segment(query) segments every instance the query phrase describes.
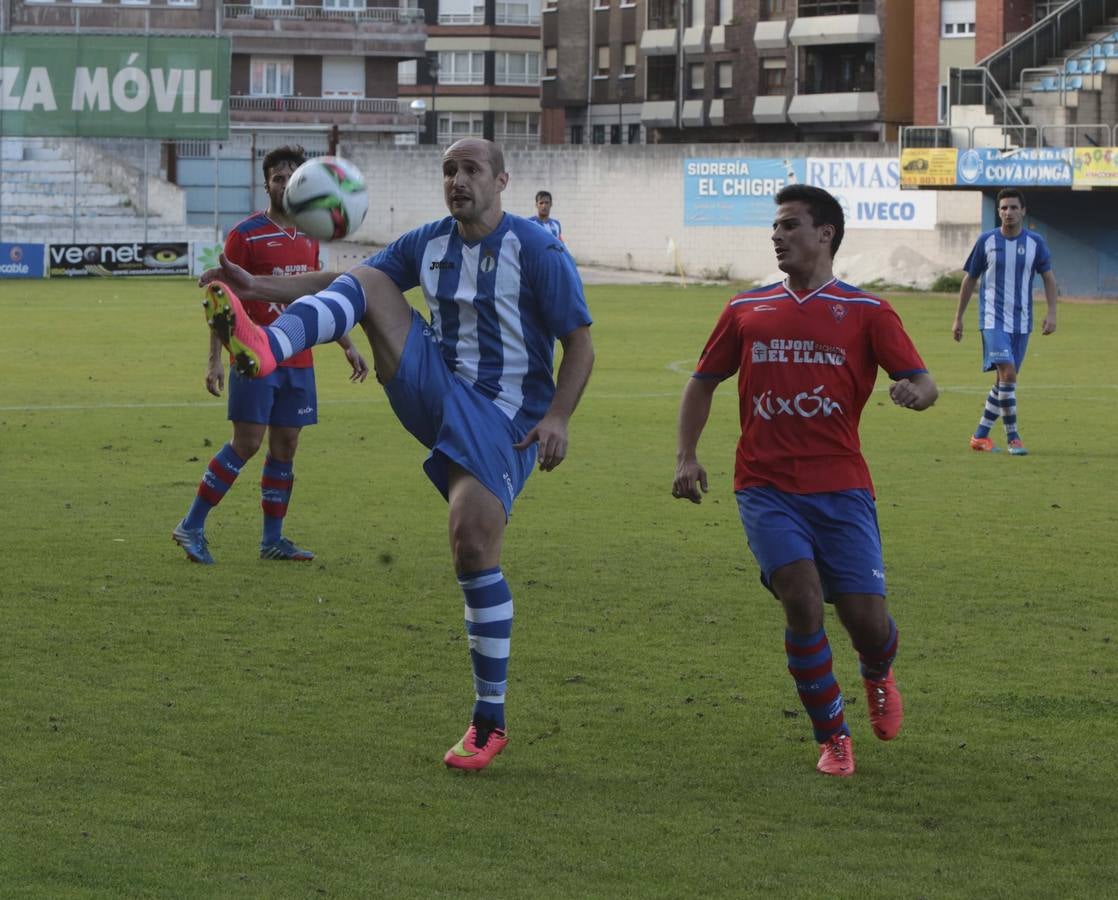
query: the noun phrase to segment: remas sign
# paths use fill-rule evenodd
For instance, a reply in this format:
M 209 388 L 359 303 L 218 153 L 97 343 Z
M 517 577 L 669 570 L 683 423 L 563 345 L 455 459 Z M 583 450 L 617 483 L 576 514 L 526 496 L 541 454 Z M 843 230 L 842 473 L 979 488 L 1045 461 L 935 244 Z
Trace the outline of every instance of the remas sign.
M 841 159 L 807 158 L 805 183 L 821 187 L 836 197 L 844 209 L 846 229 L 894 229 L 933 230 L 937 221 L 937 198 L 934 192 L 901 190 L 899 161 L 895 157 Z
M 5 135 L 186 138 L 225 137 L 228 132 L 228 108 L 230 44 L 228 37 L 186 38 L 58 34 L 14 35 L 0 35 L 0 109 Z

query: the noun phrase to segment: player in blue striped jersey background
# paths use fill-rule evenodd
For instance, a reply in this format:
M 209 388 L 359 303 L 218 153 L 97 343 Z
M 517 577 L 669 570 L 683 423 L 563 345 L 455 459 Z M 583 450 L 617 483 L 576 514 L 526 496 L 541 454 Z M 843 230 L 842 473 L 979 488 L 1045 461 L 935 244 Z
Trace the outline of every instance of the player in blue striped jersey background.
M 1004 420 L 1009 454 L 1028 455 L 1017 427 L 1016 386 L 1033 326 L 1032 294 L 1034 278 L 1038 273 L 1043 281 L 1047 305 L 1041 333 L 1048 336 L 1056 330 L 1058 289 L 1047 244 L 1041 235 L 1023 226 L 1026 208 L 1023 192 L 1014 188 L 1005 188 L 997 194 L 997 208 L 1001 225 L 980 235 L 964 266 L 965 272 L 953 326 L 954 340 L 961 341 L 964 332 L 963 317 L 975 288 L 979 285 L 978 321 L 983 343 L 983 371 L 996 370 L 995 382 L 987 397 L 980 421 L 969 443 L 974 451 L 997 452 L 990 432 L 1000 416 Z

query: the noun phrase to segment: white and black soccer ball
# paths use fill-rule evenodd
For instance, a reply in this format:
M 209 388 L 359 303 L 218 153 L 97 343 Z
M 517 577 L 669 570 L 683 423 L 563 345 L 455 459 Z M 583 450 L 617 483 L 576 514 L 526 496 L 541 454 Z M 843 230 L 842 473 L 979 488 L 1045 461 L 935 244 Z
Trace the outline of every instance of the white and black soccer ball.
M 309 159 L 297 168 L 291 176 L 284 191 L 284 206 L 288 214 L 300 229 L 314 238 L 324 241 L 341 240 L 353 234 L 364 220 L 368 207 L 368 197 L 363 176 L 357 167 L 343 158 L 324 156 Z

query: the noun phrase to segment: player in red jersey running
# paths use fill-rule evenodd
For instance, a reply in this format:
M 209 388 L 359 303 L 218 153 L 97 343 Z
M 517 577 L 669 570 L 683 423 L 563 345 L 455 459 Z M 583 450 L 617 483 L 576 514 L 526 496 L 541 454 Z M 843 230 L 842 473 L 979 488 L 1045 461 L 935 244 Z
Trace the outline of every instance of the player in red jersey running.
M 820 752 L 817 770 L 831 775 L 852 776 L 855 766 L 841 691 L 832 671 L 831 652 L 824 626 L 824 601 L 833 604 L 859 655 L 873 732 L 882 740 L 892 740 L 900 729 L 904 711 L 891 666 L 897 650 L 897 628 L 886 607 L 884 567 L 871 479 L 860 449 L 858 422 L 881 366 L 894 381 L 889 392 L 894 404 L 911 410 L 925 410 L 936 401 L 938 389 L 890 304 L 834 278 L 832 261 L 843 237 L 844 219 L 840 204 L 823 189 L 799 184 L 787 186 L 776 195 L 777 210 L 771 239 L 785 280 L 735 296 L 726 306 L 683 393 L 679 415 L 677 462 L 672 495 L 699 504 L 708 487 L 707 473 L 698 460 L 697 448 L 718 384 L 737 373 L 741 429 L 736 455 L 734 487 L 749 546 L 760 566 L 762 581 L 784 606 L 788 667 L 811 721 Z
M 317 422 L 317 400 L 312 357 L 310 349 L 288 360 L 265 379 L 242 378 L 231 367 L 229 381 L 228 415 L 233 424 L 233 438 L 211 459 L 188 513 L 171 534 L 193 562 L 214 563 L 204 531 L 205 518 L 229 490 L 246 462 L 257 453 L 267 433 L 268 449 L 261 480 L 263 527 L 260 555 L 262 559 L 308 561 L 315 554 L 296 545 L 281 533 L 293 486 L 293 461 L 302 427 Z M 283 196 L 288 179 L 306 157 L 301 147 L 282 147 L 267 153 L 262 162 L 269 207 L 236 224 L 227 237 L 223 256 L 254 275 L 297 275 L 319 269 L 319 243 L 298 229 L 284 211 Z M 220 396 L 225 383 L 221 341 L 211 332 L 206 388 L 213 396 Z M 249 318 L 261 325 L 271 324 L 282 312 L 285 304 L 251 301 L 244 303 Z M 368 365 L 346 336 L 339 341 L 352 368 L 351 381 L 365 381 Z

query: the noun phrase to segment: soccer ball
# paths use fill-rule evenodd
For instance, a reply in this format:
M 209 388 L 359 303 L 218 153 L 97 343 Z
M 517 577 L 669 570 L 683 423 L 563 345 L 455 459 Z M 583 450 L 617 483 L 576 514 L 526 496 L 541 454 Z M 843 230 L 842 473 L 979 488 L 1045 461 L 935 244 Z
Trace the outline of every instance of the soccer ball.
M 298 227 L 312 237 L 323 241 L 340 240 L 353 234 L 364 220 L 368 206 L 368 198 L 363 177 L 359 169 L 351 163 L 339 157 L 324 156 L 310 159 L 298 167 L 291 176 L 284 191 L 284 207 Z

